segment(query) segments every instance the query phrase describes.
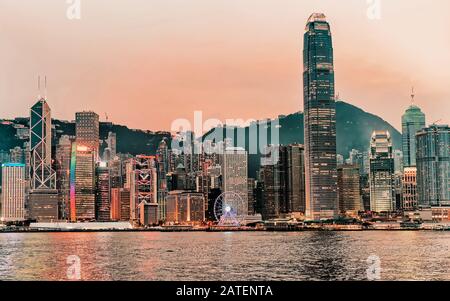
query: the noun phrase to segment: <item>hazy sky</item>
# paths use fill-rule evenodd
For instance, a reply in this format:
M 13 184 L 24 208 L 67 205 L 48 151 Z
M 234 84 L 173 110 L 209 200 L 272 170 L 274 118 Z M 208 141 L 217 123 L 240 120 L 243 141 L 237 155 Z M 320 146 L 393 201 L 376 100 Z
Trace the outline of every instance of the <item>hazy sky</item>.
M 302 63 L 303 35 L 306 21 L 311 12 L 325 12 L 332 27 L 335 55 L 336 90 L 344 100 L 382 117 L 399 129 L 401 115 L 410 102 L 410 88 L 415 85 L 417 102 L 427 115 L 427 123 L 442 119 L 441 123 L 450 123 L 450 0 L 381 0 L 381 19 L 370 19 L 367 13 L 369 6 L 366 0 L 87 0 L 81 0 L 81 20 L 69 20 L 65 12 L 69 6 L 65 0 L 0 0 L 0 119 L 28 115 L 28 109 L 37 98 L 37 74 L 48 76 L 48 101 L 56 118 L 73 120 L 75 111 L 95 110 L 104 121 L 106 112 L 111 121 L 137 128 L 167 131 L 175 118 L 192 118 L 194 110 L 202 110 L 205 118 L 228 118 L 257 119 L 292 113 L 303 109 L 302 82 Z

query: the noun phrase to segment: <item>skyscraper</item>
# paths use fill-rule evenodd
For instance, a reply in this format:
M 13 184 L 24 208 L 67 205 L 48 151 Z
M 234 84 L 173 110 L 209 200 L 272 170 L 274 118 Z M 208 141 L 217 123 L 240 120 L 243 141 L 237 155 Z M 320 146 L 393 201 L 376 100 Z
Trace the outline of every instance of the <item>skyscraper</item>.
M 394 163 L 391 137 L 389 131 L 375 131 L 372 136 L 370 147 L 370 173 L 369 177 L 370 185 L 370 203 L 371 211 L 378 212 L 392 212 L 395 208 L 395 193 L 394 170 Z
M 82 112 L 76 112 L 76 140 L 77 144 L 82 146 L 87 147 L 93 151 L 95 160 L 96 161 L 98 160 L 99 152 L 99 116 L 95 112 L 86 111 Z
M 431 125 L 430 127 L 422 129 L 416 136 L 417 144 L 417 183 L 419 206 L 423 207 L 446 206 L 450 206 L 450 127 L 447 125 Z
M 83 145 L 78 145 L 78 143 L 72 143 L 72 152 L 70 176 L 70 207 L 71 221 L 91 221 L 95 219 L 95 174 L 94 151 L 88 147 Z
M 360 167 L 357 165 L 349 165 L 345 164 L 338 167 L 338 191 L 339 207 L 340 211 L 344 213 L 351 212 L 357 214 L 362 208 L 362 200 L 360 192 Z
M 31 189 L 29 197 L 29 203 L 30 217 L 38 221 L 53 221 L 58 219 L 58 193 L 56 189 L 56 174 L 52 168 L 51 142 L 52 138 L 51 111 L 49 106 L 43 97 L 31 107 L 30 118 L 30 146 L 31 156 L 30 160 L 31 184 Z
M 303 74 L 304 94 L 305 150 L 306 194 L 306 216 L 313 219 L 332 218 L 338 214 L 336 144 L 336 116 L 335 97 L 333 51 L 330 27 L 324 14 L 314 13 L 309 18 L 304 36 L 304 70 Z
M 425 115 L 420 108 L 412 104 L 406 111 L 402 118 L 402 139 L 403 161 L 405 167 L 412 167 L 416 166 L 416 133 L 425 127 Z M 412 98 L 414 101 L 414 94 L 412 94 Z
M 224 150 L 223 159 L 222 173 L 223 177 L 223 192 L 231 192 L 237 194 L 242 200 L 242 207 L 237 209 L 237 214 L 243 216 L 248 215 L 248 180 L 247 182 L 248 174 L 248 156 L 247 151 L 242 148 L 236 147 L 228 147 Z
M 132 221 L 137 222 L 142 220 L 142 214 L 146 214 L 144 212 L 140 212 L 141 209 L 147 209 L 151 208 L 151 212 L 154 208 L 158 209 L 157 194 L 157 177 L 156 158 L 153 156 L 138 155 L 127 163 L 127 177 L 126 188 L 130 188 L 130 213 Z M 158 221 L 158 216 L 155 217 Z M 145 205 L 152 205 L 150 207 Z
M 2 179 L 2 187 L 1 204 L 2 208 L 1 221 L 23 221 L 25 218 L 25 191 L 26 187 L 25 172 L 25 165 L 20 163 L 7 163 L 1 165 Z
M 109 168 L 107 167 L 106 163 L 102 162 L 96 167 L 96 187 L 95 196 L 96 194 L 95 203 L 95 217 L 97 221 L 104 222 L 109 221 L 111 217 L 111 185 Z
M 165 220 L 166 210 L 166 198 L 168 191 L 167 180 L 167 176 L 169 169 L 169 152 L 167 140 L 163 139 L 160 143 L 157 152 L 157 157 L 156 155 L 158 172 L 157 178 L 158 184 L 158 193 L 157 197 L 159 206 L 159 220 Z
M 57 188 L 59 193 L 60 203 L 60 214 L 61 218 L 66 220 L 70 218 L 70 166 L 72 146 L 73 138 L 66 136 L 62 136 L 59 140 L 59 142 L 56 149 L 56 153 L 55 157 L 56 161 Z
M 51 131 L 52 127 L 51 122 L 51 110 L 45 99 L 41 98 L 31 109 L 30 122 L 30 149 L 32 154 L 31 157 L 31 190 L 44 189 L 56 189 L 56 173 L 52 170 L 51 143 L 52 136 Z
M 406 167 L 404 170 L 402 182 L 402 208 L 405 210 L 415 210 L 418 206 L 417 179 L 417 171 L 416 167 Z

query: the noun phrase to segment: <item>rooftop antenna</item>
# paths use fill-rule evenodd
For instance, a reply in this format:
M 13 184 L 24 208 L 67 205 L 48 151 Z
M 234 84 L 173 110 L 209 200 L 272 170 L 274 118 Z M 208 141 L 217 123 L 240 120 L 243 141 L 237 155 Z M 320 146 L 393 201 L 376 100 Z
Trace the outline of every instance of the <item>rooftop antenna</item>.
M 45 82 L 44 95 L 44 99 L 47 100 L 47 76 L 45 76 Z
M 40 75 L 38 75 L 38 99 L 39 101 L 41 97 L 40 94 Z
M 414 105 L 415 103 L 415 94 L 414 87 L 412 87 L 411 96 L 411 104 Z

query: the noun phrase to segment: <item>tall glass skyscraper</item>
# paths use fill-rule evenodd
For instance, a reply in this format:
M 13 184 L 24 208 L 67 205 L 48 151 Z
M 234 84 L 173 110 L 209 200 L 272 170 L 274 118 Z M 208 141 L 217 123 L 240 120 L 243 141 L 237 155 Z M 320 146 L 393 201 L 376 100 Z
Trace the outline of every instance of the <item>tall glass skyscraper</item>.
M 402 140 L 403 162 L 404 167 L 412 167 L 416 166 L 416 133 L 425 127 L 425 115 L 420 108 L 412 104 L 406 111 L 402 118 Z
M 56 173 L 52 170 L 51 145 L 51 141 L 52 137 L 51 132 L 52 127 L 51 122 L 51 111 L 49 106 L 45 99 L 42 98 L 33 105 L 30 112 L 30 137 L 31 159 L 31 177 L 32 181 L 31 186 L 31 190 L 48 189 L 56 189 Z
M 336 115 L 332 37 L 329 25 L 324 14 L 314 13 L 308 20 L 304 37 L 304 70 L 303 74 L 304 90 L 305 156 L 306 196 L 306 214 L 307 218 L 317 219 L 332 218 L 338 215 L 337 180 L 336 141 Z
M 417 185 L 419 206 L 423 207 L 436 206 L 450 206 L 450 127 L 446 125 L 434 125 L 423 129 L 416 134 L 417 146 Z
M 392 212 L 395 208 L 395 201 L 394 162 L 391 137 L 389 131 L 375 131 L 372 136 L 370 146 L 370 205 L 371 211 L 378 212 Z

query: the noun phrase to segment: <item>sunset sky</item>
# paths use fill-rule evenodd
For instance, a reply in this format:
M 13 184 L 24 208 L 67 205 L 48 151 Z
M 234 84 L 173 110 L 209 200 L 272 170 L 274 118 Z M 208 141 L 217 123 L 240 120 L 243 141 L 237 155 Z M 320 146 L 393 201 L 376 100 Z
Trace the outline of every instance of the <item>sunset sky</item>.
M 29 108 L 37 98 L 37 75 L 48 76 L 48 100 L 55 118 L 73 120 L 76 111 L 95 110 L 104 121 L 106 112 L 110 121 L 136 128 L 155 130 L 169 130 L 173 120 L 177 118 L 191 119 L 195 110 L 202 110 L 205 118 L 227 118 L 260 119 L 303 110 L 302 81 L 302 63 L 303 35 L 307 19 L 312 12 L 325 12 L 332 28 L 335 56 L 336 90 L 344 100 L 381 117 L 400 129 L 402 113 L 410 103 L 410 87 L 415 86 L 417 103 L 427 115 L 427 124 L 438 120 L 442 123 L 450 123 L 450 0 L 381 0 L 381 18 L 373 20 L 367 16 L 368 5 L 366 0 L 102 0 L 81 0 L 81 20 L 69 20 L 65 14 L 69 4 L 64 0 L 0 0 L 0 118 L 27 116 Z

